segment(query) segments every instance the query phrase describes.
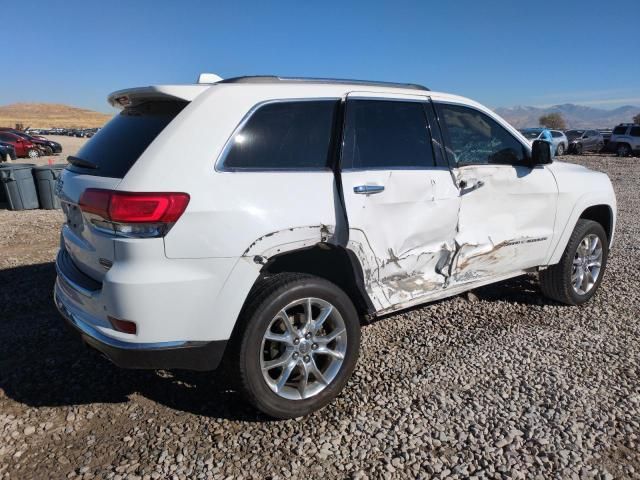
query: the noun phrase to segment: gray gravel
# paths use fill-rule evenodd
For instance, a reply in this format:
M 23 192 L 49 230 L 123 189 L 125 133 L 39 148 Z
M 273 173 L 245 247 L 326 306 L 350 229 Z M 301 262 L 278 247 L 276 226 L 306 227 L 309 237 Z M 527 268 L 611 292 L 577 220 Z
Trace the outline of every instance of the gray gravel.
M 342 395 L 329 407 L 304 419 L 272 422 L 253 413 L 234 392 L 224 390 L 214 376 L 182 373 L 123 371 L 85 350 L 67 333 L 50 303 L 60 214 L 53 212 L 0 213 L 0 478 L 279 478 L 305 478 L 313 474 L 329 478 L 640 478 L 640 233 L 640 160 L 590 155 L 565 158 L 607 172 L 615 184 L 619 206 L 617 239 L 601 290 L 584 308 L 563 306 L 541 298 L 535 276 L 523 277 L 375 322 L 363 328 L 362 356 L 354 377 Z

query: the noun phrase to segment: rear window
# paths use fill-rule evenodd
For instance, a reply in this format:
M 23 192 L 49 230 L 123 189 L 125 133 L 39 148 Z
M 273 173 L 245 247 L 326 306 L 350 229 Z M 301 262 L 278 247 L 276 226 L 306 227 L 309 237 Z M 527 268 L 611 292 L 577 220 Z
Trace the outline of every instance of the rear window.
M 225 169 L 274 170 L 320 170 L 328 168 L 330 164 L 330 149 L 334 118 L 339 102 L 335 100 L 313 100 L 311 101 L 282 101 L 266 104 L 257 109 L 241 129 L 231 140 L 230 148 L 223 163 Z
M 623 126 L 617 126 L 619 127 L 615 127 L 613 131 L 613 134 L 618 135 L 624 135 L 626 132 L 627 127 Z
M 87 168 L 75 165 L 70 165 L 69 170 L 92 175 L 117 178 L 123 178 L 150 144 L 187 104 L 187 102 L 149 102 L 126 108 L 112 119 L 91 138 L 75 155 L 80 161 L 95 165 L 97 168 Z

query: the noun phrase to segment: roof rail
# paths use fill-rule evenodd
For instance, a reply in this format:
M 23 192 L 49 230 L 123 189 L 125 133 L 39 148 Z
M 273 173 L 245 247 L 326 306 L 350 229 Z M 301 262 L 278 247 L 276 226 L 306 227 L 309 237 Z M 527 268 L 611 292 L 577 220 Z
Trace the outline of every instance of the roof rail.
M 242 84 L 246 83 L 250 84 L 261 83 L 310 83 L 333 84 L 350 84 L 366 86 L 375 86 L 430 91 L 430 89 L 422 85 L 409 83 L 401 83 L 378 81 L 372 81 L 348 79 L 319 78 L 297 77 L 286 77 L 263 75 L 255 76 L 244 76 L 228 78 L 217 82 L 223 84 Z

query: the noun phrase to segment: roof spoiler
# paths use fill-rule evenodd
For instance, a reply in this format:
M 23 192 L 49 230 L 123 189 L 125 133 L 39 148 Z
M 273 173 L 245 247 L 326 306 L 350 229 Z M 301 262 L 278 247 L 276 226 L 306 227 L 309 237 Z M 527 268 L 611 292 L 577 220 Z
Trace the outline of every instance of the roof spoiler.
M 111 93 L 108 97 L 109 104 L 116 108 L 120 109 L 144 102 L 149 101 L 162 101 L 173 100 L 191 102 L 199 95 L 209 88 L 209 84 L 198 84 L 196 85 L 164 85 L 140 87 L 121 90 Z

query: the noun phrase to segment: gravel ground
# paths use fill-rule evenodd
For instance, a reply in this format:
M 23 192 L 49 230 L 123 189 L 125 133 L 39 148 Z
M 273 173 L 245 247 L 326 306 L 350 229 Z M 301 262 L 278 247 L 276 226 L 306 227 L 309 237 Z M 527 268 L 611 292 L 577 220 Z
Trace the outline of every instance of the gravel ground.
M 58 212 L 37 211 L 17 213 L 0 210 L 0 478 L 294 478 L 400 478 L 640 478 L 640 261 L 638 213 L 640 209 L 640 160 L 591 155 L 565 158 L 609 173 L 616 189 L 619 211 L 616 242 L 602 288 L 590 303 L 582 307 L 563 306 L 541 298 L 535 276 L 523 277 L 377 321 L 363 328 L 362 354 L 357 371 L 344 392 L 332 405 L 308 417 L 289 421 L 271 421 L 253 413 L 234 392 L 226 391 L 213 375 L 120 370 L 85 349 L 66 331 L 52 306 L 53 264 L 61 216 Z

